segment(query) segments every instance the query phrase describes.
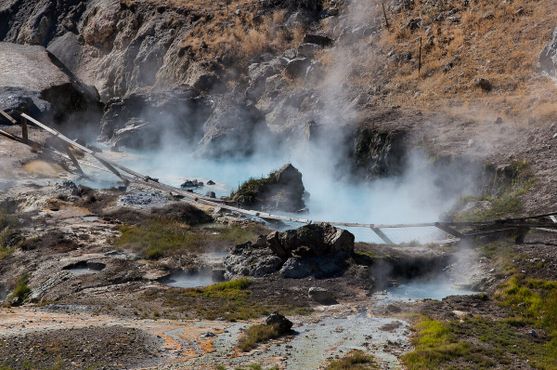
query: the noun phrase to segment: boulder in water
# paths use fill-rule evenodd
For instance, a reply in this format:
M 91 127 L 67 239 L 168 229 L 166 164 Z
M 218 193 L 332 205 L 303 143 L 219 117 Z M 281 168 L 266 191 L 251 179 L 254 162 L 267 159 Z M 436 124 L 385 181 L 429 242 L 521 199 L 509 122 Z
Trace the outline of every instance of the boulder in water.
M 255 243 L 249 242 L 235 247 L 229 256 L 225 257 L 224 264 L 229 278 L 237 275 L 254 276 L 260 277 L 278 272 L 285 278 L 303 278 L 311 276 L 322 278 L 336 276 L 342 274 L 347 266 L 347 260 L 353 255 L 354 237 L 351 233 L 328 224 L 310 224 L 295 230 L 290 230 L 283 232 L 274 232 L 265 237 L 261 235 Z
M 259 179 L 250 179 L 239 187 L 238 190 L 231 195 L 232 200 L 242 207 L 247 208 L 270 211 L 275 210 L 290 212 L 296 212 L 305 208 L 304 195 L 305 197 L 305 189 L 302 180 L 302 175 L 292 164 L 287 164 L 267 177 Z

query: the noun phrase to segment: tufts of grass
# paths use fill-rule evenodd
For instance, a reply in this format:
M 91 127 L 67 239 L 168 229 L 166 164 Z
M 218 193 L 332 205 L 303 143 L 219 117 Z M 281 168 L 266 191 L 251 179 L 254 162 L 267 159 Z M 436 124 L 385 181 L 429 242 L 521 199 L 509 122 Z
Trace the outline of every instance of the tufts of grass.
M 130 248 L 138 252 L 143 258 L 156 259 L 163 257 L 172 256 L 190 252 L 200 252 L 209 246 L 214 247 L 220 245 L 235 245 L 255 238 L 258 234 L 259 229 L 255 227 L 245 227 L 235 226 L 216 228 L 194 228 L 178 221 L 161 218 L 155 218 L 138 225 L 124 225 L 119 228 L 121 235 L 116 241 L 114 245 L 124 248 Z
M 3 211 L 0 211 L 0 260 L 5 258 L 12 254 L 15 249 L 12 244 L 15 231 L 14 231 L 17 225 L 17 221 L 15 217 Z
M 344 357 L 337 360 L 332 361 L 326 368 L 326 370 L 374 370 L 379 368 L 373 356 L 366 354 L 359 350 L 355 350 L 350 352 Z
M 28 285 L 28 275 L 23 273 L 18 279 L 16 285 L 10 295 L 10 300 L 19 304 L 23 303 L 31 293 L 31 289 Z
M 511 307 L 516 316 L 512 321 L 515 323 L 522 323 L 534 326 L 541 329 L 547 334 L 548 340 L 543 346 L 543 351 L 533 358 L 533 364 L 541 368 L 557 368 L 557 281 L 550 281 L 538 279 L 526 278 L 515 275 L 506 282 L 498 293 L 498 297 L 503 305 Z
M 282 334 L 278 325 L 256 324 L 257 325 L 250 326 L 242 335 L 239 339 L 238 347 L 241 351 L 246 352 L 257 347 L 258 344 L 266 342 L 271 339 L 279 338 Z

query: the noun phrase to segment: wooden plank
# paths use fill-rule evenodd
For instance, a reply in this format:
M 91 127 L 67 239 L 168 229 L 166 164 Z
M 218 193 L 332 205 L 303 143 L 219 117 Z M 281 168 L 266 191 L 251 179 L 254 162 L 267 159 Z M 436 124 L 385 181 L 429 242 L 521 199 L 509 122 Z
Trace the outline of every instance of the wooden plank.
M 463 236 L 464 235 L 448 225 L 439 223 L 435 223 L 435 227 L 436 227 L 441 230 L 448 234 L 452 235 L 458 238 L 462 238 Z
M 1 115 L 5 118 L 11 123 L 13 124 L 17 124 L 17 121 L 12 117 L 4 111 L 0 109 L 0 115 Z
M 375 232 L 386 244 L 395 244 L 388 238 L 386 234 L 383 233 L 380 229 L 375 227 L 371 227 L 371 230 Z
M 73 153 L 70 146 L 66 146 L 66 152 L 72 162 L 76 168 L 77 170 L 82 176 L 85 175 L 85 174 L 77 159 Z

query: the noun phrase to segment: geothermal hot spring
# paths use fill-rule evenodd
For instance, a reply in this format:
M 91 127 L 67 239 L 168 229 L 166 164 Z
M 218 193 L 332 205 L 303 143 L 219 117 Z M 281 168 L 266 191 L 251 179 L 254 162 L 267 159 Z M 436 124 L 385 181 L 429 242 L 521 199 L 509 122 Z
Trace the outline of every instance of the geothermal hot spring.
M 434 222 L 439 220 L 445 212 L 449 211 L 463 194 L 468 194 L 472 184 L 460 183 L 461 193 L 454 193 L 451 198 L 439 195 L 443 193 L 436 182 L 430 162 L 419 151 L 410 155 L 405 170 L 400 176 L 359 183 L 347 180 L 341 166 L 330 164 L 337 163 L 327 151 L 314 148 L 296 149 L 289 153 L 257 154 L 247 158 L 204 159 L 186 151 L 174 149 L 154 152 L 141 152 L 127 151 L 117 161 L 145 175 L 158 178 L 160 182 L 179 187 L 185 180 L 214 181 L 216 185 L 207 185 L 194 190 L 198 193 L 215 192 L 217 197 L 228 195 L 246 180 L 265 176 L 287 163 L 291 163 L 302 172 L 304 186 L 310 195 L 305 204 L 310 212 L 293 216 L 319 221 L 328 221 L 389 224 Z M 474 293 L 446 274 L 441 273 L 429 278 L 405 281 L 382 292 L 387 300 L 422 299 L 426 298 L 441 299 L 449 295 Z M 417 242 L 425 243 L 446 239 L 446 235 L 435 228 L 410 228 L 406 229 L 387 229 L 383 231 L 396 243 Z M 172 286 L 200 286 L 214 283 L 209 275 L 187 273 L 175 276 L 167 282 Z M 348 228 L 355 236 L 357 241 L 383 243 L 372 231 L 364 228 Z M 108 180 L 95 183 L 96 187 L 113 186 L 115 182 Z M 286 225 L 294 229 L 299 224 Z

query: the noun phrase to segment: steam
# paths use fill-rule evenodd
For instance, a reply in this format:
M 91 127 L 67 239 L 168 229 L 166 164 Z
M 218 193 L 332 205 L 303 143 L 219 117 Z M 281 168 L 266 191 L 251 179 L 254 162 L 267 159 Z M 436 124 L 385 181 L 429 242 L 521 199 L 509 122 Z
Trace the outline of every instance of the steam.
M 370 56 L 369 44 L 371 36 L 362 36 L 354 31 L 374 24 L 376 5 L 372 0 L 357 0 L 351 2 L 335 29 L 336 45 L 328 51 L 332 60 L 320 81 L 315 83 L 314 90 L 318 96 L 320 108 L 308 113 L 300 112 L 300 117 L 309 118 L 317 124 L 320 135 L 313 139 L 290 142 L 279 150 L 273 150 L 266 137 L 260 135 L 254 139 L 259 145 L 255 154 L 247 158 L 219 159 L 201 158 L 193 154 L 195 149 L 177 141 L 171 131 L 166 133 L 162 149 L 148 153 L 136 153 L 136 158 L 128 163 L 130 167 L 178 187 L 185 179 L 214 180 L 218 185 L 201 190 L 214 191 L 219 195 L 227 195 L 247 179 L 265 176 L 289 161 L 302 172 L 305 188 L 311 195 L 308 202 L 309 214 L 302 216 L 311 220 L 368 223 L 409 223 L 438 221 L 444 213 L 450 210 L 461 195 L 472 192 L 473 184 L 463 180 L 466 176 L 456 177 L 449 173 L 439 173 L 425 154 L 417 150 L 410 151 L 402 176 L 377 180 L 370 183 L 356 183 L 349 177 L 350 165 L 345 155 L 346 137 L 357 122 L 358 116 L 353 88 L 347 85 L 352 74 L 362 60 Z M 386 230 L 389 237 L 395 242 L 412 241 L 430 241 L 441 237 L 435 230 L 426 229 Z M 381 242 L 369 229 L 352 229 L 358 240 Z M 444 193 L 448 182 L 453 182 L 450 194 Z M 227 122 L 224 127 L 234 127 L 234 122 Z

